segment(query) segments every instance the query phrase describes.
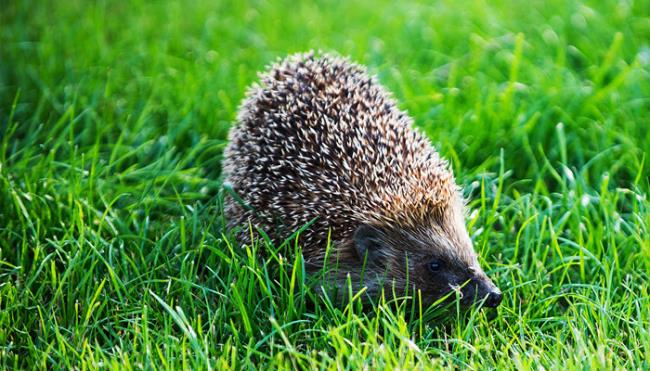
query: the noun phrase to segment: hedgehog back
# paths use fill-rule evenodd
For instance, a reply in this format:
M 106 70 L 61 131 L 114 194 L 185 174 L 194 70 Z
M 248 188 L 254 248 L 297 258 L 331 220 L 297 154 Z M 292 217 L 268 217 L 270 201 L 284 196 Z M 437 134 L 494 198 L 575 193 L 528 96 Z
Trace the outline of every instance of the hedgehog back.
M 278 62 L 260 76 L 261 82 L 251 87 L 240 109 L 237 126 L 232 129 L 224 163 L 225 180 L 250 207 L 243 207 L 231 197 L 226 200 L 226 214 L 232 227 L 249 222 L 276 237 L 283 237 L 314 219 L 314 224 L 300 236 L 306 256 L 323 251 L 330 231 L 332 241 L 349 240 L 359 223 L 383 224 L 391 223 L 403 226 L 414 226 L 448 202 L 456 190 L 452 174 L 426 138 L 412 127 L 412 120 L 398 108 L 389 93 L 361 67 L 345 59 L 325 55 L 317 57 L 309 53 L 296 55 Z

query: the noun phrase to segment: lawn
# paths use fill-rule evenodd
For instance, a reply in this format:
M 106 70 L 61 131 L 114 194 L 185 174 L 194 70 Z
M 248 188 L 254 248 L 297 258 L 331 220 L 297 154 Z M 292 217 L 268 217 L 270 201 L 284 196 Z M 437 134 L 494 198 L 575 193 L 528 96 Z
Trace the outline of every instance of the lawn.
M 23 1 L 5 1 L 0 8 L 0 368 L 238 368 L 399 369 L 449 367 L 539 369 L 650 368 L 650 157 L 650 1 L 450 1 L 427 2 L 361 1 L 304 2 L 194 0 L 190 1 Z M 222 212 L 221 158 L 239 103 L 258 72 L 279 57 L 313 48 L 348 56 L 375 73 L 451 164 L 472 210 L 466 222 L 483 266 L 505 295 L 498 309 L 414 308 L 406 300 L 363 308 L 357 299 L 340 307 L 317 295 L 306 283 L 299 247 L 290 240 L 276 247 L 263 242 L 242 247 L 225 228 Z

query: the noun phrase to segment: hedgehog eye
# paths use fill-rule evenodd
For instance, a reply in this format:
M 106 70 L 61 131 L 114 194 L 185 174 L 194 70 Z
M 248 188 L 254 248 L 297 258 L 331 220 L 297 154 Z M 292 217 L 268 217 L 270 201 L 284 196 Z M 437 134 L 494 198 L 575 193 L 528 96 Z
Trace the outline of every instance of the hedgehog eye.
M 435 259 L 430 262 L 428 267 L 431 272 L 435 272 L 439 271 L 442 265 L 440 261 Z

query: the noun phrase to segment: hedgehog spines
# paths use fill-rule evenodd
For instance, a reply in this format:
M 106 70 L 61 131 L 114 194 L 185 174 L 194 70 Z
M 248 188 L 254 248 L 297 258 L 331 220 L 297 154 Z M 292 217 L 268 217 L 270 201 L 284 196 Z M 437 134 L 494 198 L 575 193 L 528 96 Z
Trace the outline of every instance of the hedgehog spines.
M 225 173 L 234 190 L 258 212 L 254 213 L 230 202 L 226 211 L 236 224 L 250 220 L 262 229 L 273 228 L 279 218 L 292 231 L 316 217 L 316 222 L 303 236 L 304 246 L 323 244 L 331 228 L 334 240 L 348 238 L 358 223 L 399 225 L 412 228 L 445 207 L 458 192 L 452 173 L 425 136 L 412 127 L 412 122 L 406 113 L 398 109 L 392 97 L 365 69 L 344 58 L 311 52 L 288 57 L 273 64 L 268 71 L 260 75 L 260 82 L 249 90 L 238 115 L 238 125 L 233 131 L 226 155 Z

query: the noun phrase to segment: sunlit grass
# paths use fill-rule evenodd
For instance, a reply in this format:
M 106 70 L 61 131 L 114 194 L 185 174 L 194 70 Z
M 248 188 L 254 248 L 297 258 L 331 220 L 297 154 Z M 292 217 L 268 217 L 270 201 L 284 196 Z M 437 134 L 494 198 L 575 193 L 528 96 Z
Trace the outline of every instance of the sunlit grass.
M 61 367 L 210 368 L 375 368 L 455 366 L 461 368 L 647 368 L 650 349 L 649 236 L 650 2 L 491 1 L 399 3 L 387 2 L 234 2 L 200 1 L 121 2 L 11 2 L 0 9 L 0 368 Z M 299 248 L 290 239 L 280 247 L 258 241 L 252 246 L 240 246 L 223 227 L 220 163 L 229 128 L 246 88 L 265 65 L 286 54 L 313 49 L 341 53 L 369 67 L 390 90 L 451 163 L 473 211 L 467 221 L 483 266 L 505 294 L 498 310 L 417 308 L 408 302 L 382 302 L 365 309 L 358 300 L 343 306 L 316 294 L 303 271 Z

